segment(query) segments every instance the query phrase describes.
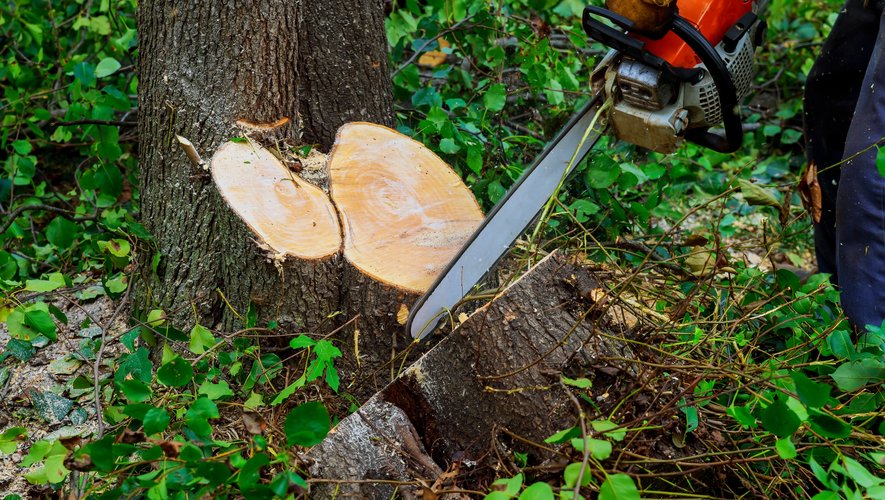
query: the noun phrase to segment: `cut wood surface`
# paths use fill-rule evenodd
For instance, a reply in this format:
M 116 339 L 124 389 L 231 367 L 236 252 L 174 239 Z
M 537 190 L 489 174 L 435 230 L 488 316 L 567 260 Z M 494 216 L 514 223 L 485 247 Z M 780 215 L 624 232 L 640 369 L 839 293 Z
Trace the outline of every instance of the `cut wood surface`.
M 311 260 L 327 257 L 339 252 L 341 244 L 340 230 L 334 207 L 322 190 L 302 180 L 287 168 L 266 149 L 253 142 L 229 142 L 220 147 L 212 158 L 211 171 L 219 191 L 226 202 L 272 252 L 279 255 Z
M 259 260 L 249 255 L 221 255 L 223 262 L 233 264 L 246 259 L 251 273 L 229 274 L 226 292 L 236 310 L 245 310 L 251 304 L 257 306 L 260 318 L 318 333 L 336 331 L 335 337 L 346 350 L 344 364 L 353 372 L 351 393 L 367 397 L 386 385 L 407 362 L 419 357 L 426 344 L 415 346 L 402 327 L 409 308 L 428 287 L 484 218 L 478 204 L 456 173 L 422 144 L 384 126 L 356 122 L 342 127 L 324 169 L 332 199 L 312 183 L 308 183 L 257 142 L 229 142 L 216 151 L 209 166 L 218 189 L 238 220 L 228 233 L 254 240 Z M 311 161 L 310 181 L 326 186 L 317 162 Z M 407 361 L 399 355 L 409 347 Z
M 421 293 L 427 289 L 484 218 L 471 192 L 452 169 L 431 151 L 416 141 L 389 128 L 369 123 L 358 122 L 344 125 L 339 130 L 330 158 L 330 192 L 341 217 L 346 259 L 366 275 L 402 290 Z

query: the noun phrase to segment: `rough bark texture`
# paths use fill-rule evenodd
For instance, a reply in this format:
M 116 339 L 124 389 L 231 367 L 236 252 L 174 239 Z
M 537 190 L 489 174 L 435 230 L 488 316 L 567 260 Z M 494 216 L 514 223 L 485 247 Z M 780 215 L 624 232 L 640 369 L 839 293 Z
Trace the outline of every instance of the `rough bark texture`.
M 324 151 L 329 151 L 339 127 L 346 122 L 367 121 L 393 127 L 395 122 L 388 66 L 388 57 L 383 0 L 302 0 L 297 3 L 299 11 L 298 40 L 301 49 L 298 53 L 297 77 L 300 90 L 298 104 L 304 127 L 304 140 L 308 143 L 319 143 Z
M 303 277 L 297 272 L 280 273 L 275 266 L 262 264 L 263 258 L 256 258 L 256 247 L 234 214 L 225 208 L 207 173 L 193 166 L 175 143 L 175 133 L 190 139 L 205 158 L 231 136 L 243 135 L 234 122 L 272 123 L 286 116 L 290 121 L 276 130 L 274 135 L 295 142 L 302 136 L 306 142 L 318 142 L 327 151 L 340 124 L 357 119 L 392 125 L 393 117 L 381 0 L 284 1 L 278 0 L 244 0 L 239 2 L 148 0 L 139 4 L 139 125 L 141 169 L 141 204 L 144 223 L 156 238 L 156 251 L 161 257 L 156 274 L 141 291 L 141 297 L 167 309 L 175 317 L 189 322 L 194 318 L 189 303 L 194 302 L 201 320 L 210 324 L 221 321 L 230 325 L 234 319 L 215 290 L 222 290 L 239 313 L 245 312 L 249 301 L 264 302 L 263 317 L 269 319 L 278 303 L 267 298 L 282 293 L 298 295 L 284 299 L 304 302 L 297 310 L 315 309 L 322 317 L 326 298 L 338 295 L 337 285 L 313 273 Z
M 475 312 L 459 327 L 372 399 L 368 404 L 388 403 L 408 417 L 434 461 L 443 468 L 465 457 L 478 457 L 488 453 L 496 431 L 503 429 L 537 443 L 557 431 L 575 424 L 577 410 L 559 383 L 560 374 L 591 373 L 599 369 L 630 374 L 630 368 L 606 358 L 633 358 L 629 347 L 598 334 L 612 331 L 609 317 L 592 298 L 594 291 L 603 289 L 591 272 L 554 255 L 545 259 L 491 303 Z M 328 437 L 321 447 L 311 450 L 309 457 L 326 465 L 321 477 L 363 479 L 368 477 L 345 477 L 354 466 L 337 469 L 334 460 L 352 437 L 343 429 Z M 382 460 L 376 463 L 362 465 L 363 470 L 381 470 L 396 455 L 392 452 L 384 456 L 366 457 L 367 461 Z M 515 440 L 512 445 L 516 450 L 534 453 L 539 451 Z M 605 390 L 602 381 L 595 381 L 594 390 Z M 342 421 L 342 425 L 359 417 L 351 416 Z M 418 476 L 402 476 L 400 480 L 413 480 Z
M 215 227 L 232 237 L 248 243 L 245 253 L 234 254 L 222 254 L 221 275 L 223 286 L 218 287 L 225 293 L 225 297 L 241 314 L 247 310 L 249 303 L 254 304 L 262 318 L 274 318 L 283 328 L 316 328 L 321 325 L 330 325 L 328 318 L 340 308 L 341 285 L 340 276 L 341 258 L 339 254 L 323 259 L 308 261 L 290 257 L 283 261 L 277 260 L 253 241 L 254 235 L 239 218 L 234 215 L 218 222 Z M 236 322 L 236 315 L 226 314 L 227 323 Z M 248 272 L 243 271 L 248 265 Z
M 359 317 L 343 333 L 353 346 L 353 336 L 358 328 L 360 334 L 356 339 L 360 355 L 361 368 L 356 378 L 359 382 L 359 387 L 354 388 L 355 395 L 368 397 L 384 387 L 405 367 L 416 358 L 420 348 L 420 354 L 427 351 L 426 343 L 413 350 L 416 354 L 399 356 L 413 343 L 400 321 L 398 315 L 402 306 L 411 307 L 418 298 L 417 294 L 396 289 L 373 280 L 346 262 L 344 268 L 344 280 L 345 286 L 342 292 L 343 302 L 347 318 Z
M 373 400 L 337 426 L 326 440 L 315 448 L 313 453 L 323 459 L 310 464 L 309 469 L 313 477 L 384 480 L 398 481 L 405 477 L 437 478 L 443 471 L 427 454 L 407 416 L 397 407 L 379 400 Z M 375 483 L 320 483 L 311 490 L 313 498 L 332 498 L 336 494 L 344 498 L 394 498 L 397 492 L 401 498 L 420 498 L 420 491 L 415 491 L 414 487 L 399 487 L 393 484 Z M 346 440 L 341 441 L 334 439 L 336 435 L 348 436 Z

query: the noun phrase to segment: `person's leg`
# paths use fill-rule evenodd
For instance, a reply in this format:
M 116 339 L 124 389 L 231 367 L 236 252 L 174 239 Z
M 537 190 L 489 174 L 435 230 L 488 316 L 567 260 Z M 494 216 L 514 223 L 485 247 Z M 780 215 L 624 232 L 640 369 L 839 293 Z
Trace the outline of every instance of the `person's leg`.
M 821 188 L 822 200 L 821 221 L 815 225 L 815 244 L 819 271 L 833 275 L 833 283 L 839 283 L 840 277 L 837 272 L 836 247 L 836 203 L 840 171 L 839 167 L 830 167 L 842 161 L 846 138 L 873 48 L 876 42 L 879 30 L 879 15 L 875 10 L 864 6 L 865 0 L 847 0 L 836 22 L 807 78 L 804 104 L 808 162 L 814 162 L 819 172 L 818 179 Z
M 852 324 L 862 330 L 866 324 L 880 325 L 885 317 L 885 179 L 877 169 L 877 145 L 885 139 L 885 19 L 879 7 L 879 14 L 881 18 L 877 41 L 867 68 L 845 145 L 844 158 L 836 206 L 837 262 L 843 308 Z

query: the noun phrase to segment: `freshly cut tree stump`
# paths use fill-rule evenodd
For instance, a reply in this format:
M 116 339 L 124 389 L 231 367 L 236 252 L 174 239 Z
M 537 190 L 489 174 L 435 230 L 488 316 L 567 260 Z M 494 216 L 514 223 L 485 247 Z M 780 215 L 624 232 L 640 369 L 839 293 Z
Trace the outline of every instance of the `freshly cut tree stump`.
M 223 290 L 229 302 L 242 313 L 251 304 L 258 307 L 263 318 L 273 319 L 284 325 L 290 323 L 302 327 L 315 327 L 340 308 L 340 250 L 341 242 L 338 220 L 334 207 L 322 190 L 300 179 L 267 150 L 253 141 L 226 143 L 219 148 L 212 158 L 210 168 L 215 185 L 227 205 L 238 217 L 226 217 L 221 220 L 241 221 L 240 227 L 229 228 L 225 233 L 255 240 L 252 251 L 245 255 L 222 255 L 223 260 L 247 259 L 257 268 L 254 272 L 225 276 Z M 223 269 L 242 269 L 246 266 L 229 263 Z
M 633 359 L 630 347 L 599 334 L 617 329 L 608 320 L 601 302 L 593 301 L 594 292 L 605 289 L 588 269 L 570 263 L 563 257 L 555 254 L 547 257 L 490 303 L 476 311 L 461 325 L 368 402 L 372 408 L 387 408 L 390 415 L 377 420 L 382 422 L 401 412 L 407 416 L 428 454 L 443 471 L 463 457 L 480 457 L 488 453 L 497 433 L 504 429 L 529 441 L 541 442 L 555 432 L 576 424 L 577 409 L 560 383 L 561 374 L 592 373 L 602 370 L 610 379 L 612 374 L 633 375 L 630 365 L 612 359 Z M 407 433 L 391 442 L 389 429 L 355 433 L 348 430 L 354 425 L 349 421 L 362 418 L 355 414 L 345 418 L 327 439 L 308 453 L 308 458 L 325 466 L 312 470 L 322 478 L 350 480 L 392 479 L 388 476 L 372 475 L 377 471 L 404 471 L 395 466 L 411 438 Z M 357 446 L 357 442 L 373 443 L 384 439 L 387 454 L 373 454 L 337 465 L 343 450 Z M 402 472 L 396 479 L 403 481 L 422 479 L 432 484 L 436 478 Z M 516 440 L 512 446 L 518 451 L 539 454 L 539 450 Z M 605 384 L 597 379 L 592 386 L 595 393 L 606 392 Z M 349 491 L 365 498 L 375 498 L 367 490 Z M 354 460 L 367 461 L 357 467 Z
M 449 166 L 421 144 L 387 127 L 366 123 L 353 123 L 341 127 L 328 161 L 328 183 L 331 196 L 288 169 L 273 154 L 253 141 L 229 142 L 218 149 L 211 161 L 212 176 L 221 195 L 241 222 L 248 237 L 256 241 L 256 251 L 264 254 L 255 265 L 273 265 L 279 269 L 278 278 L 234 288 L 253 291 L 248 296 L 240 292 L 229 299 L 237 307 L 256 302 L 261 319 L 292 319 L 301 328 L 312 331 L 322 324 L 330 328 L 353 319 L 337 336 L 343 348 L 359 355 L 352 365 L 362 371 L 362 391 L 374 392 L 388 383 L 403 360 L 393 358 L 412 343 L 402 328 L 410 305 L 424 292 L 484 218 L 469 189 Z M 345 313 L 334 323 L 326 319 L 336 311 Z
M 482 221 L 483 214 L 473 195 L 453 170 L 435 154 L 418 142 L 390 128 L 369 123 L 359 122 L 344 125 L 339 130 L 329 159 L 330 193 L 340 215 L 344 240 L 345 273 L 343 299 L 347 318 L 360 314 L 355 326 L 359 331 L 360 344 L 372 345 L 370 351 L 390 360 L 390 353 L 400 351 L 412 343 L 402 327 L 410 306 L 432 283 Z M 388 374 L 376 386 L 375 391 L 391 380 Z M 370 364 L 381 364 L 379 360 L 370 360 Z M 390 367 L 398 369 L 399 362 Z

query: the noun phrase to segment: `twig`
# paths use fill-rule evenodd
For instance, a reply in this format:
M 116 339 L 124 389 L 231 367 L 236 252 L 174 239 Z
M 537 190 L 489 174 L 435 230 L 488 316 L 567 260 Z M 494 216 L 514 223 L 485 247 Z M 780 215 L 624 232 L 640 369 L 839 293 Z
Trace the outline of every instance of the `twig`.
M 508 121 L 505 124 L 509 127 L 521 132 L 534 138 L 538 140 L 543 140 L 545 139 L 543 135 L 524 126 L 514 122 Z
M 573 498 L 577 499 L 580 498 L 580 491 L 584 476 L 589 463 L 590 451 L 587 435 L 586 420 L 586 415 L 580 403 L 568 387 L 564 384 L 560 377 L 560 384 L 568 397 L 573 403 L 578 411 L 582 435 L 583 448 L 583 454 L 581 467 L 578 474 L 577 481 L 575 486 Z
M 186 154 L 193 165 L 204 170 L 208 170 L 208 167 L 197 151 L 192 142 L 185 138 L 179 135 L 175 135 L 176 138 L 181 148 Z
M 457 30 L 462 25 L 474 16 L 471 14 L 456 23 L 450 27 L 441 31 L 435 36 L 429 39 L 417 49 L 416 49 L 412 55 L 391 74 L 391 78 L 395 76 L 417 59 L 422 52 L 426 48 L 431 44 L 447 34 Z
M 100 366 L 106 345 L 107 334 L 108 328 L 112 327 L 115 321 L 127 303 L 132 288 L 132 278 L 130 275 L 128 285 L 125 293 L 120 302 L 108 321 L 105 325 L 99 325 L 101 328 L 101 341 L 93 367 L 94 387 L 94 402 L 97 421 L 97 438 L 102 439 L 104 431 L 104 424 L 102 414 L 102 407 L 100 395 L 100 387 L 99 376 Z
M 37 210 L 41 210 L 55 213 L 68 214 L 74 213 L 69 210 L 48 205 L 38 204 L 33 205 L 23 205 L 18 207 L 7 214 L 7 220 L 0 228 L 0 234 L 4 233 L 12 224 L 18 216 L 27 211 Z M 97 220 L 97 215 L 74 217 L 71 219 L 76 222 L 91 221 Z

